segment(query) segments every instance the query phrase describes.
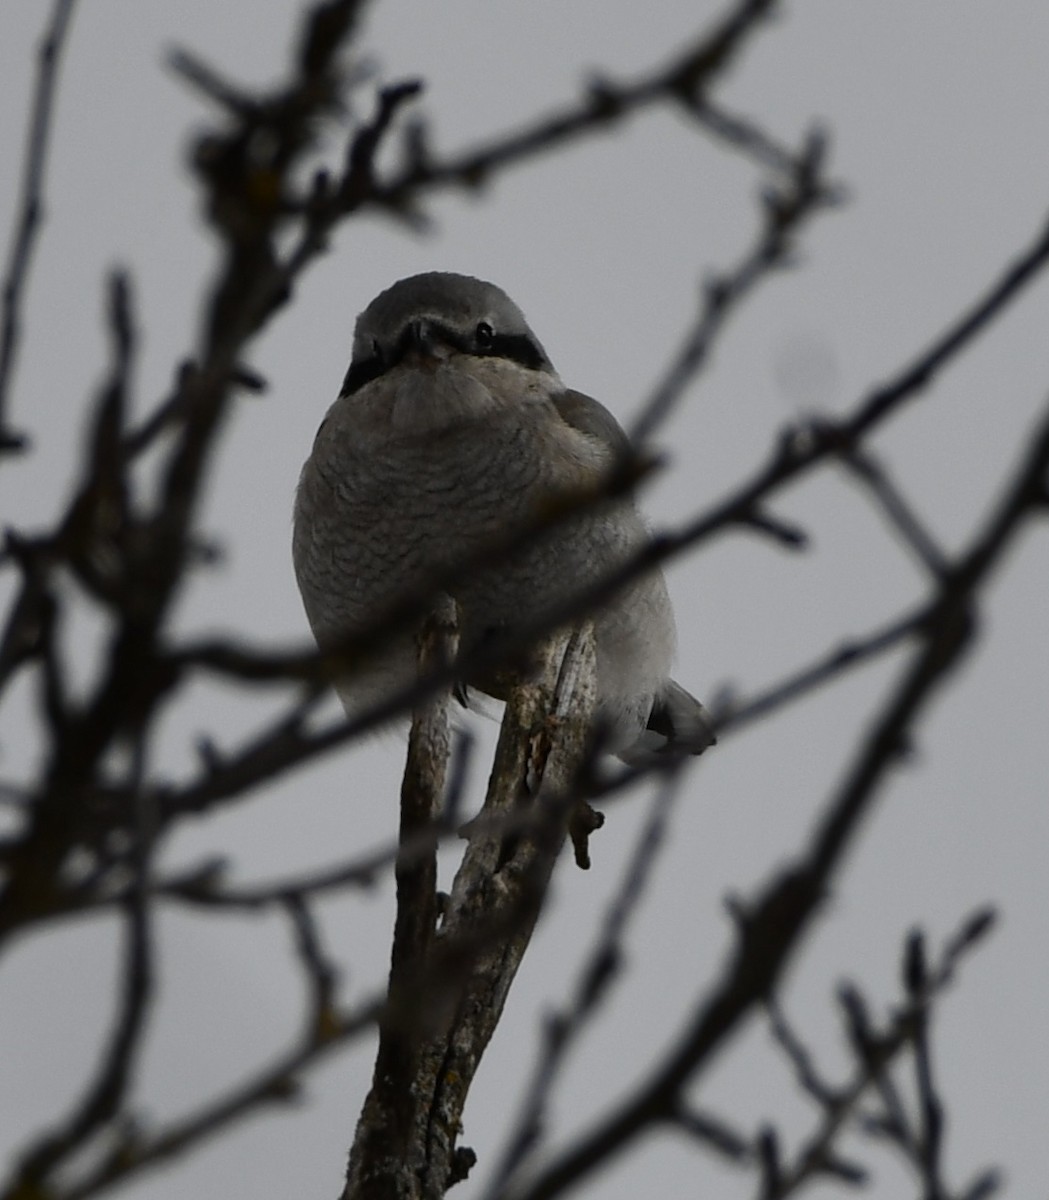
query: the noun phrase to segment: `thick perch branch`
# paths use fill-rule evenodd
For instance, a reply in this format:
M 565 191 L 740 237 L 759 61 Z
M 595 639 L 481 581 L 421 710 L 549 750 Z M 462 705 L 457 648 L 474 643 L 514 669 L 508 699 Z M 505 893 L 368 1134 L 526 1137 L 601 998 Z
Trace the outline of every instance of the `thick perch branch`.
M 351 1151 L 343 1200 L 385 1200 L 440 1196 L 473 1165 L 473 1153 L 456 1145 L 468 1089 L 501 1014 L 506 995 L 529 942 L 576 802 L 572 794 L 579 769 L 586 762 L 595 698 L 593 633 L 588 622 L 577 634 L 557 633 L 542 645 L 535 676 L 516 685 L 508 702 L 483 813 L 469 826 L 469 842 L 439 929 L 432 935 L 417 922 L 420 914 L 434 915 L 436 902 L 429 861 L 423 866 L 413 851 L 413 886 L 405 888 L 399 872 L 398 911 L 388 1007 L 382 1026 L 374 1080 Z M 414 805 L 414 787 L 402 792 L 402 836 L 418 832 L 406 809 Z M 416 712 L 412 745 L 425 736 L 420 731 L 428 714 Z M 443 762 L 430 778 L 443 778 Z

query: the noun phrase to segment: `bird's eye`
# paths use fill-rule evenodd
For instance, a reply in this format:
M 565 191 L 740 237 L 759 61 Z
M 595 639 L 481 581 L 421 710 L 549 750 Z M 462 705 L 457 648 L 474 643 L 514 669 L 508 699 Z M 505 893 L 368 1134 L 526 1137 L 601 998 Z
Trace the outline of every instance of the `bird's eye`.
M 488 322 L 482 321 L 477 326 L 475 332 L 475 338 L 478 349 L 483 350 L 488 350 L 493 346 L 495 337 L 495 332 L 492 326 Z
M 372 349 L 373 357 L 381 362 L 384 358 L 381 345 L 377 338 L 372 338 Z

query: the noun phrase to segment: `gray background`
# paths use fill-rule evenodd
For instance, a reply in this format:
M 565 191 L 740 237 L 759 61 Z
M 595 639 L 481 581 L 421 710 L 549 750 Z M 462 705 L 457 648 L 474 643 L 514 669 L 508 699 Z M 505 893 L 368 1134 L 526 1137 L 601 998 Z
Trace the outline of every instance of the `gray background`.
M 811 1 L 792 4 L 756 40 L 719 95 L 793 143 L 814 117 L 826 122 L 852 202 L 805 234 L 800 269 L 776 278 L 732 325 L 708 371 L 659 437 L 670 464 L 644 497 L 655 527 L 668 526 L 719 497 L 762 459 L 782 425 L 806 413 L 844 411 L 925 345 L 1034 235 L 1049 209 L 1048 7 L 1043 0 Z M 178 628 L 300 642 L 307 631 L 289 565 L 290 501 L 301 461 L 346 368 L 354 314 L 395 277 L 439 267 L 494 279 L 522 306 L 564 378 L 630 419 L 687 327 L 703 273 L 734 261 L 752 237 L 760 175 L 668 110 L 657 110 L 577 149 L 509 172 L 479 196 L 441 196 L 428 238 L 373 217 L 345 229 L 251 356 L 272 390 L 237 407 L 211 483 L 205 525 L 228 549 L 223 568 L 196 576 L 178 611 Z M 1049 546 L 1043 526 L 1025 536 L 992 587 L 979 648 L 921 726 L 916 758 L 894 776 L 785 992 L 788 1011 L 833 1067 L 844 1063 L 832 989 L 845 975 L 892 999 L 901 937 L 916 919 L 940 940 L 978 903 L 996 901 L 1005 920 L 941 1007 L 936 1040 L 957 1183 L 987 1163 L 1004 1163 L 1011 1195 L 1042 1193 L 1049 1161 L 1049 1048 L 1045 1012 L 1049 931 L 1045 885 Z M 85 398 L 104 371 L 101 278 L 116 263 L 132 267 L 143 333 L 137 380 L 142 405 L 163 394 L 191 339 L 213 252 L 183 159 L 206 110 L 161 64 L 166 49 L 184 43 L 251 84 L 278 76 L 297 8 L 287 0 L 93 0 L 76 15 L 59 99 L 45 235 L 32 283 L 14 418 L 34 435 L 35 453 L 0 470 L 1 519 L 29 529 L 57 514 L 82 447 Z M 660 872 L 630 939 L 630 976 L 583 1043 L 557 1099 L 558 1142 L 616 1101 L 676 1030 L 730 943 L 723 896 L 751 889 L 798 847 L 900 664 L 893 658 L 721 746 L 691 775 Z M 830 471 L 785 494 L 778 510 L 810 529 L 813 551 L 793 557 L 747 535 L 724 539 L 669 572 L 680 625 L 677 677 L 708 698 L 724 685 L 750 691 L 922 595 L 923 579 L 849 480 Z M 423 75 L 438 148 L 453 149 L 575 95 L 587 67 L 631 73 L 663 61 L 720 8 L 703 4 L 386 0 L 369 8 L 362 45 L 389 78 Z M 144 1113 L 159 1121 L 235 1080 L 293 1028 L 301 1001 L 283 924 L 265 919 L 208 921 L 166 911 L 160 923 L 162 997 L 137 1087 Z M 945 545 L 958 548 L 989 505 L 1049 387 L 1049 279 L 1043 279 L 876 445 Z M 89 1073 L 112 999 L 118 940 L 101 919 L 17 945 L 0 977 L 0 1144 L 5 1154 L 45 1122 Z M 382 844 L 393 829 L 402 742 L 390 734 L 280 783 L 249 804 L 187 830 L 165 854 L 167 864 L 228 852 L 243 878 L 264 878 Z M 297 1109 L 258 1117 L 190 1159 L 138 1180 L 124 1193 L 139 1200 L 248 1194 L 263 1198 L 334 1195 L 372 1060 L 369 1042 L 315 1072 Z M 566 994 L 591 926 L 614 887 L 644 809 L 637 799 L 614 809 L 589 876 L 565 866 L 467 1110 L 465 1140 L 482 1155 L 474 1195 L 512 1114 L 505 1104 L 537 1046 L 537 1014 Z M 798 1135 L 810 1116 L 762 1027 L 749 1026 L 696 1095 L 749 1130 L 767 1119 Z M 750 1195 L 749 1178 L 712 1164 L 682 1139 L 661 1135 L 584 1186 L 586 1196 Z M 0 229 L 10 225 L 36 38 L 48 5 L 18 0 L 0 14 Z M 383 980 L 391 908 L 388 886 L 325 908 L 329 943 L 352 963 L 348 993 L 361 999 Z M 273 704 L 241 705 L 226 689 L 200 687 L 168 718 L 157 770 L 182 771 L 198 731 L 229 745 Z M 22 684 L 0 708 L 0 776 L 21 778 L 36 760 L 34 698 Z M 67 631 L 75 662 L 88 679 L 101 628 L 90 616 Z M 911 1195 L 912 1181 L 880 1159 L 872 1196 Z

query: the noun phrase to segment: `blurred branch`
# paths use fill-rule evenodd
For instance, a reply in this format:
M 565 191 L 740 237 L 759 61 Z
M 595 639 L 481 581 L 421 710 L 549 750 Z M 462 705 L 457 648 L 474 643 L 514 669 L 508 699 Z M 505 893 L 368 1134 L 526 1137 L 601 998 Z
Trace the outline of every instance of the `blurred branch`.
M 320 1029 L 309 1027 L 298 1043 L 249 1080 L 220 1097 L 204 1103 L 185 1116 L 152 1131 L 142 1123 L 128 1120 L 123 1136 L 104 1160 L 61 1188 L 61 1200 L 85 1200 L 111 1187 L 228 1131 L 232 1124 L 273 1104 L 288 1105 L 299 1097 L 299 1078 L 306 1069 L 319 1063 L 340 1047 L 371 1030 L 383 1005 L 371 1000 L 352 1012 L 333 1012 Z M 4 1200 L 22 1200 L 21 1194 L 4 1194 Z
M 869 1137 L 889 1138 L 923 1181 L 925 1200 L 945 1199 L 952 1194 L 942 1179 L 942 1101 L 936 1094 L 930 1067 L 929 1025 L 933 1003 L 952 980 L 962 960 L 990 931 L 996 918 L 993 910 L 985 909 L 973 914 L 945 947 L 938 965 L 914 973 L 909 966 L 922 935 L 911 934 L 904 954 L 906 999 L 880 1031 L 871 1024 L 866 1003 L 852 985 L 842 989 L 842 1007 L 855 1059 L 851 1080 L 837 1088 L 819 1078 L 812 1056 L 774 1005 L 769 1008 L 774 1036 L 793 1065 L 801 1088 L 816 1102 L 821 1114 L 818 1129 L 798 1150 L 774 1182 L 766 1179 L 761 1200 L 785 1200 L 819 1177 L 833 1176 L 861 1183 L 866 1173 L 854 1164 L 843 1164 L 833 1148 L 846 1127 L 857 1127 Z M 895 1093 L 882 1093 L 886 1111 L 876 1117 L 859 1106 L 865 1095 L 889 1082 L 888 1066 L 909 1048 L 914 1062 L 920 1126 L 912 1127 Z
M 138 427 L 127 431 L 123 440 L 123 453 L 129 461 L 150 448 L 163 434 L 176 427 L 179 421 L 186 418 L 186 402 L 190 392 L 190 385 L 196 369 L 192 360 L 185 360 L 176 368 L 174 385 L 171 393 L 157 405 Z M 256 393 L 266 391 L 267 383 L 261 376 L 241 364 L 233 369 L 230 380 L 232 386 Z
M 757 163 L 784 175 L 794 174 L 797 169 L 797 156 L 774 141 L 767 132 L 755 123 L 712 102 L 708 99 L 697 98 L 689 111 L 715 136 L 746 154 Z
M 645 570 L 726 527 L 748 522 L 769 493 L 825 458 L 851 453 L 859 437 L 851 432 L 882 421 L 929 378 L 930 371 L 941 368 L 984 327 L 990 312 L 1000 312 L 1049 256 L 1049 230 L 1009 270 L 1003 280 L 957 321 L 931 349 L 857 410 L 857 415 L 835 426 L 822 422 L 784 437 L 773 459 L 733 495 L 677 533 L 658 538 L 627 566 L 561 612 L 551 615 L 551 624 L 577 617 Z M 157 800 L 165 820 L 239 795 L 279 772 L 331 750 L 395 714 L 418 697 L 413 688 L 373 714 L 312 734 L 302 724 L 314 701 L 310 698 L 229 760 L 211 764 L 205 777 L 180 789 L 160 788 Z M 933 608 L 906 616 L 858 644 L 840 649 L 740 712 L 723 717 L 725 727 L 772 709 L 852 664 L 890 647 L 938 615 Z M 184 651 L 161 668 L 161 677 L 170 685 L 175 664 L 199 662 L 249 679 L 298 674 L 305 678 L 325 678 L 343 658 L 336 654 L 325 663 L 314 654 L 278 657 L 252 655 L 225 645 Z M 369 639 L 417 616 L 417 604 L 390 616 L 383 629 L 369 632 Z M 532 628 L 521 629 L 522 641 L 541 635 L 546 625 Z M 28 576 L 37 594 L 46 597 L 38 573 Z M 439 687 L 449 676 L 440 672 L 422 687 Z M 889 406 L 877 398 L 887 395 L 895 398 Z
M 855 447 L 842 455 L 842 461 L 869 490 L 892 527 L 904 543 L 934 580 L 941 579 L 946 569 L 945 555 L 921 519 L 871 451 Z
M 77 803 L 107 747 L 128 739 L 137 745 L 162 686 L 147 644 L 151 634 L 142 622 L 142 567 L 153 549 L 141 539 L 141 527 L 131 509 L 118 445 L 127 408 L 135 339 L 128 280 L 118 273 L 110 280 L 108 318 L 113 360 L 109 378 L 100 393 L 88 437 L 82 480 L 54 536 L 23 541 L 9 534 L 6 547 L 22 569 L 23 581 L 0 643 L 0 688 L 18 666 L 39 659 L 48 732 L 47 758 L 24 834 L 13 847 L 0 895 L 0 938 L 21 925 L 62 909 L 64 902 L 61 866 L 88 824 L 88 810 Z M 63 560 L 96 598 L 120 612 L 119 627 L 113 637 L 107 671 L 88 705 L 73 702 L 57 639 L 58 605 L 52 577 Z M 123 788 L 131 798 L 124 824 L 135 833 L 142 780 L 129 776 Z
M 322 950 L 319 931 L 312 913 L 301 894 L 289 894 L 283 900 L 294 934 L 296 952 L 307 986 L 308 996 L 306 1028 L 308 1037 L 320 1043 L 338 1031 L 340 1024 L 335 1003 L 335 990 L 338 979 L 338 971 Z
M 734 1165 L 746 1165 L 754 1153 L 753 1143 L 721 1119 L 700 1111 L 683 1101 L 673 1114 L 675 1127 L 698 1142 L 705 1148 L 713 1151 L 722 1159 Z
M 571 1147 L 510 1193 L 514 1200 L 549 1200 L 630 1147 L 637 1136 L 654 1122 L 671 1118 L 680 1105 L 682 1092 L 758 1003 L 771 994 L 811 923 L 844 856 L 915 723 L 946 674 L 955 666 L 972 641 L 971 605 L 1028 517 L 1041 507 L 1045 476 L 1049 466 L 1049 405 L 1022 461 L 1013 475 L 1004 500 L 948 572 L 937 598 L 935 616 L 926 626 L 902 678 L 857 753 L 840 789 L 827 805 L 806 850 L 747 905 L 737 904 L 737 941 L 729 963 L 662 1062 L 611 1116 L 598 1122 Z
M 990 327 L 1037 277 L 1049 261 L 1049 220 L 1045 221 L 1041 231 L 1030 246 L 1020 253 L 983 295 L 979 297 L 924 351 L 887 383 L 870 394 L 857 414 L 841 428 L 852 445 L 933 382 L 940 371 Z
M 97 1076 L 73 1114 L 60 1129 L 45 1135 L 22 1158 L 10 1189 L 3 1196 L 43 1195 L 49 1176 L 96 1135 L 111 1125 L 126 1103 L 132 1070 L 143 1041 L 146 1018 L 154 984 L 152 932 L 150 917 L 149 867 L 155 835 L 155 817 L 144 800 L 140 804 L 131 861 L 134 877 L 125 903 L 126 937 L 125 963 L 121 976 L 121 1001 L 109 1047 L 103 1057 Z M 144 749 L 140 738 L 131 753 L 133 778 L 141 779 Z
M 763 225 L 752 247 L 732 270 L 711 278 L 705 286 L 699 316 L 680 350 L 629 430 L 632 443 L 637 446 L 644 444 L 682 396 L 699 370 L 704 366 L 713 343 L 727 319 L 769 274 L 789 263 L 795 233 L 821 209 L 840 203 L 841 189 L 823 177 L 826 146 L 824 135 L 814 130 L 799 155 L 791 159 L 786 181 L 768 187 L 763 196 Z M 753 524 L 757 517 L 751 512 L 747 518 Z
M 716 703 L 713 712 L 714 722 L 720 736 L 722 730 L 735 731 L 801 698 L 854 668 L 862 665 L 896 647 L 920 632 L 936 612 L 934 602 L 927 602 L 895 618 L 868 634 L 849 640 L 751 698 L 737 701 L 729 697 Z
M 743 120 L 719 110 L 708 98 L 708 90 L 730 65 L 760 24 L 778 9 L 778 0 L 739 0 L 726 16 L 667 66 L 655 69 L 633 83 L 618 84 L 606 78 L 595 79 L 581 103 L 540 119 L 516 134 L 503 134 L 477 149 L 441 160 L 431 158 L 421 126 L 414 130 L 407 148 L 407 163 L 367 199 L 394 212 L 405 212 L 419 192 L 450 184 L 478 187 L 497 171 L 610 126 L 654 104 L 668 102 L 678 104 L 708 132 L 758 161 L 763 166 L 783 170 L 794 164 L 794 156 Z
M 434 597 L 416 597 L 362 638 L 326 654 L 262 654 L 229 641 L 171 647 L 165 642 L 169 613 L 200 550 L 196 527 L 202 487 L 236 389 L 262 386 L 243 358 L 339 222 L 365 208 L 411 218 L 420 199 L 450 185 L 480 186 L 497 171 L 596 131 L 656 103 L 674 103 L 726 143 L 783 176 L 766 196 L 759 236 L 737 264 L 708 286 L 692 331 L 637 422 L 638 438 L 646 438 L 696 377 L 727 320 L 761 280 L 787 262 L 802 222 L 834 199 L 818 135 L 792 154 L 755 126 L 715 107 L 707 92 L 761 22 L 778 8 L 773 0 L 744 0 L 670 64 L 631 83 L 595 82 L 579 104 L 471 151 L 434 161 L 419 128 L 406 130 L 402 166 L 383 176 L 376 163 L 419 85 L 412 80 L 381 89 L 371 118 L 356 121 L 336 178 L 317 172 L 305 197 L 298 184 L 322 121 L 337 114 L 354 79 L 340 60 L 362 6 L 358 0 L 322 0 L 308 9 L 288 82 L 268 93 L 239 88 L 184 50 L 173 59 L 176 70 L 221 110 L 221 124 L 198 141 L 193 160 L 220 250 L 196 353 L 180 364 L 172 391 L 137 427 L 129 427 L 136 331 L 128 280 L 117 274 L 109 287 L 110 373 L 95 403 L 73 501 L 53 531 L 33 538 L 9 533 L 2 562 L 22 575 L 0 645 L 0 686 L 25 664 L 37 667 L 47 745 L 38 782 L 10 785 L 20 826 L 3 844 L 0 937 L 48 916 L 119 904 L 127 925 L 126 977 L 116 1027 L 87 1096 L 64 1124 L 30 1150 L 8 1197 L 47 1191 L 59 1200 L 89 1196 L 214 1134 L 267 1103 L 291 1099 L 299 1073 L 382 1017 L 379 1066 L 351 1159 L 346 1195 L 363 1195 L 379 1176 L 436 1195 L 467 1171 L 471 1153 L 456 1145 L 466 1094 L 536 920 L 566 829 L 585 861 L 587 822 L 576 820 L 592 688 L 592 647 L 585 637 L 567 654 L 577 676 L 518 690 L 503 728 L 498 764 L 483 815 L 469 826 L 470 843 L 439 929 L 433 847 L 454 826 L 454 803 L 438 816 L 448 750 L 442 690 L 593 608 L 641 572 L 727 528 L 746 528 L 796 547 L 804 535 L 767 511 L 768 496 L 819 463 L 840 460 L 862 473 L 876 500 L 935 578 L 934 600 L 819 661 L 723 718 L 730 727 L 785 703 L 908 638 L 918 642 L 907 671 L 808 850 L 740 915 L 735 954 L 668 1058 L 625 1107 L 529 1182 L 518 1169 L 540 1133 L 549 1092 L 568 1044 L 613 978 L 623 930 L 650 865 L 661 824 L 656 814 L 571 1005 L 554 1028 L 503 1172 L 528 1197 L 554 1195 L 623 1148 L 653 1122 L 670 1122 L 736 1160 L 746 1152 L 766 1163 L 768 1189 L 783 1187 L 792 1170 L 772 1129 L 747 1144 L 725 1124 L 691 1107 L 683 1090 L 750 1010 L 771 995 L 874 796 L 937 681 L 963 653 L 972 631 L 970 605 L 1025 516 L 1045 503 L 1049 433 L 1043 432 L 1007 503 L 966 555 L 947 562 L 889 479 L 872 464 L 864 439 L 998 318 L 1049 260 L 1049 228 L 991 289 L 922 354 L 842 422 L 817 422 L 785 433 L 772 459 L 725 500 L 542 623 L 525 619 L 514 643 L 462 658 L 434 650 L 422 680 L 375 712 L 316 731 L 310 724 L 321 688 L 379 638 L 417 621 Z M 311 901 L 331 888 L 367 881 L 396 857 L 392 851 L 279 884 L 224 889 L 213 869 L 153 881 L 145 863 L 153 842 L 184 816 L 227 800 L 368 730 L 409 705 L 417 709 L 396 859 L 400 897 L 388 1003 L 343 1013 L 336 1006 L 336 971 L 322 944 Z M 151 996 L 150 901 L 155 896 L 219 908 L 280 906 L 290 921 L 305 994 L 304 1032 L 275 1065 L 157 1132 L 140 1129 L 126 1095 Z M 209 747 L 199 774 L 174 786 L 112 768 L 130 743 L 143 755 L 162 705 L 195 670 L 248 681 L 295 681 L 300 691 L 281 718 L 224 759 Z M 0 351 L 0 451 L 16 444 L 2 417 L 17 349 L 20 307 L 41 210 L 44 161 L 57 62 L 72 5 L 59 0 L 41 60 L 21 215 L 6 285 Z M 60 585 L 70 570 L 102 612 L 108 632 L 101 668 L 84 693 L 72 691 L 57 635 L 71 603 Z M 571 498 L 524 536 L 536 538 L 580 509 L 634 489 L 652 464 L 638 455 L 591 494 Z M 940 1172 L 937 1106 L 927 1054 L 919 1063 L 924 1125 L 907 1133 L 930 1181 Z M 105 1134 L 114 1146 L 56 1193 L 55 1167 Z M 131 487 L 131 466 L 148 449 L 157 454 L 150 501 Z M 587 795 L 612 793 L 640 776 L 627 770 L 607 781 L 586 778 Z M 381 1164 L 392 1140 L 405 1149 L 395 1180 Z M 563 707 L 550 724 L 537 720 L 554 691 Z M 486 566 L 522 548 L 517 541 L 484 553 Z M 74 878 L 69 866 L 79 854 L 92 865 Z M 849 1008 L 860 1045 L 862 1007 Z
M 939 374 L 997 319 L 1049 263 L 1049 221 L 1031 246 L 1023 252 L 990 289 L 961 314 L 933 344 L 905 367 L 894 378 L 861 401 L 852 416 L 836 422 L 823 419 L 784 432 L 768 461 L 726 498 L 680 530 L 657 539 L 632 563 L 623 567 L 623 576 L 639 567 L 643 558 L 650 563 L 662 562 L 689 547 L 695 547 L 734 524 L 747 523 L 771 493 L 828 459 L 852 453 L 867 435 L 921 393 Z M 619 577 L 608 586 L 619 586 Z
M 548 628 L 591 610 L 644 571 L 734 525 L 746 526 L 761 518 L 763 502 L 771 493 L 827 458 L 854 453 L 863 436 L 924 388 L 935 373 L 947 366 L 1020 292 L 1049 261 L 1049 223 L 1037 239 L 1007 270 L 1002 279 L 963 313 L 925 353 L 901 370 L 897 377 L 860 404 L 853 417 L 836 424 L 824 421 L 784 434 L 770 461 L 729 497 L 679 531 L 656 537 L 630 561 L 600 584 L 583 592 L 542 626 L 521 628 L 522 641 L 530 640 Z M 911 623 L 925 619 L 920 611 L 869 637 L 865 644 L 833 652 L 833 662 L 820 664 L 806 672 L 796 685 L 799 691 L 808 689 L 846 665 L 884 650 L 911 632 Z M 317 752 L 331 748 L 360 731 L 348 728 L 333 732 L 317 743 Z M 771 696 L 760 702 L 764 711 L 788 698 L 788 693 L 780 691 L 775 701 Z M 295 751 L 309 758 L 315 752 L 301 744 Z M 515 541 L 510 548 L 499 547 L 497 552 L 509 554 L 520 545 Z M 451 575 L 471 569 L 473 563 L 461 564 Z M 403 621 L 408 614 L 393 614 L 391 620 Z M 392 708 L 404 706 L 407 697 L 400 697 Z M 376 718 L 381 721 L 391 714 L 385 711 Z M 614 495 L 616 479 L 608 485 Z M 559 512 L 549 519 L 562 519 Z M 538 535 L 529 529 L 527 537 Z M 451 578 L 441 584 L 450 587 Z M 439 687 L 440 677 L 431 683 Z
M 246 116 L 242 126 L 211 137 L 198 156 L 198 167 L 208 186 L 211 218 L 224 243 L 224 257 L 210 290 L 210 311 L 198 360 L 181 374 L 178 401 L 164 407 L 180 419 L 167 422 L 169 440 L 157 470 L 154 508 L 131 510 L 127 474 L 137 439 L 125 428 L 133 338 L 126 284 L 119 276 L 110 289 L 110 326 L 114 345 L 112 379 L 99 398 L 75 500 L 55 533 L 20 545 L 20 563 L 32 563 L 2 642 L 4 664 L 9 670 L 35 655 L 43 664 L 50 726 L 49 759 L 27 827 L 8 857 L 9 870 L 0 897 L 0 935 L 62 908 L 68 900 L 58 871 L 64 858 L 91 827 L 102 759 L 128 728 L 143 728 L 175 681 L 159 649 L 160 633 L 195 547 L 192 529 L 202 482 L 233 388 L 243 376 L 240 353 L 287 287 L 272 250 L 281 212 L 274 202 L 312 137 L 315 120 L 334 109 L 338 92 L 337 53 L 359 5 L 343 0 L 315 4 L 304 21 L 301 70 L 271 102 Z M 48 578 L 67 562 L 112 617 L 112 631 L 103 667 L 83 703 L 71 704 L 52 638 L 54 600 Z
M 821 420 L 783 433 L 770 460 L 736 491 L 678 531 L 662 535 L 611 578 L 580 597 L 577 603 L 555 616 L 557 621 L 574 618 L 650 567 L 659 564 L 726 529 L 772 523 L 761 505 L 768 495 L 825 460 L 841 455 L 847 462 L 858 454 L 863 436 L 928 384 L 935 373 L 945 368 L 1006 307 L 1049 261 L 1049 222 L 1042 233 L 987 292 L 970 306 L 923 354 L 900 370 L 894 379 L 859 403 L 852 417 L 837 423 Z M 426 608 L 421 599 L 386 617 L 381 625 L 325 654 L 311 650 L 280 655 L 240 648 L 228 640 L 185 647 L 171 657 L 171 667 L 180 670 L 197 666 L 245 680 L 296 679 L 318 683 L 338 675 L 364 648 L 391 628 L 404 629 L 419 619 Z M 619 488 L 635 487 L 644 474 L 640 464 L 624 476 L 608 480 L 597 496 L 578 496 L 522 536 L 506 546 L 486 549 L 484 562 L 494 555 L 510 555 L 587 502 L 620 494 Z M 446 591 L 478 565 L 472 560 L 455 566 L 438 585 Z M 782 530 L 779 538 L 797 543 L 802 535 L 797 530 Z M 863 450 L 863 462 L 869 469 L 872 462 L 869 451 Z M 438 673 L 431 685 L 440 686 L 445 677 Z M 745 263 L 760 258 L 760 250 L 744 259 Z M 401 708 L 414 697 L 409 694 L 398 703 Z M 711 319 L 704 314 L 701 325 Z
M 0 323 L 0 455 L 24 448 L 25 438 L 7 426 L 7 408 L 21 333 L 21 309 L 39 229 L 44 216 L 44 184 L 58 72 L 75 0 L 55 0 L 50 20 L 40 46 L 34 95 L 31 106 L 21 186 L 20 209 L 4 274 L 2 316 Z
M 782 548 L 794 551 L 806 550 L 809 543 L 808 535 L 804 529 L 771 513 L 766 509 L 753 511 L 735 522 L 741 528 L 751 530 L 765 536 Z

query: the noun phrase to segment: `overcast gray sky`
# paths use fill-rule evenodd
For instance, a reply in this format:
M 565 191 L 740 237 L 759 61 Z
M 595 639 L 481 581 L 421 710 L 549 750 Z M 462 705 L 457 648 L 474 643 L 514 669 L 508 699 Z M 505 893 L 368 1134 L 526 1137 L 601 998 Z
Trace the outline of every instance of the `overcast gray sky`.
M 761 461 L 782 425 L 806 413 L 843 410 L 913 356 L 1032 239 L 1049 212 L 1049 7 L 1042 0 L 796 1 L 758 37 L 718 96 L 794 144 L 815 119 L 831 131 L 835 173 L 849 185 L 850 202 L 805 233 L 798 267 L 767 285 L 721 340 L 713 363 L 659 436 L 669 464 L 644 499 L 655 527 L 671 526 L 719 497 Z M 229 428 L 208 498 L 206 526 L 228 549 L 223 567 L 197 577 L 178 612 L 178 627 L 285 641 L 307 637 L 289 557 L 291 499 L 300 465 L 347 366 L 353 318 L 374 294 L 401 275 L 441 267 L 495 280 L 521 305 L 563 377 L 629 421 L 688 326 L 702 276 L 737 259 L 754 232 L 760 174 L 663 109 L 573 150 L 509 172 L 480 195 L 441 197 L 425 238 L 373 218 L 344 229 L 251 356 L 272 387 L 265 398 L 244 400 Z M 982 617 L 983 642 L 920 728 L 915 758 L 893 778 L 786 990 L 787 1009 L 832 1065 L 843 1063 L 832 994 L 843 976 L 893 999 L 901 937 L 916 920 L 940 940 L 974 907 L 993 900 L 1005 920 L 940 1007 L 936 1041 L 956 1183 L 992 1162 L 1005 1166 L 1010 1195 L 1042 1194 L 1047 1176 L 1049 927 L 1044 847 L 1049 843 L 1049 542 L 1044 525 L 1023 538 L 997 579 Z M 0 470 L 1 520 L 29 528 L 57 513 L 79 452 L 86 398 L 105 368 L 101 281 L 114 264 L 131 268 L 143 336 L 136 386 L 143 406 L 163 394 L 195 334 L 196 307 L 214 261 L 184 157 L 191 134 L 209 114 L 162 64 L 169 48 L 184 44 L 249 84 L 273 80 L 285 64 L 298 5 L 288 0 L 92 0 L 77 11 L 63 72 L 48 187 L 48 218 L 32 282 L 13 418 L 33 435 L 35 453 Z M 630 941 L 630 977 L 582 1046 L 558 1094 L 559 1142 L 606 1110 L 674 1033 L 730 942 L 724 895 L 750 891 L 799 846 L 900 665 L 894 658 L 722 745 L 692 772 L 659 873 Z M 922 596 L 922 577 L 852 485 L 830 471 L 785 494 L 777 509 L 810 530 L 813 550 L 794 556 L 747 536 L 726 538 L 669 571 L 680 626 L 677 676 L 699 695 L 756 688 Z M 572 97 L 591 68 L 632 73 L 663 61 L 721 8 L 710 2 L 375 0 L 361 42 L 387 79 L 421 75 L 437 148 L 455 148 Z M 281 923 L 203 920 L 170 913 L 160 922 L 163 996 L 138 1086 L 146 1114 L 166 1118 L 237 1078 L 293 1027 L 300 1000 Z M 1042 279 L 876 446 L 943 543 L 958 548 L 987 509 L 1049 387 L 1049 279 Z M 0 974 L 0 1153 L 25 1141 L 90 1070 L 112 996 L 116 938 L 101 921 L 18 944 Z M 244 878 L 263 878 L 379 844 L 393 832 L 402 743 L 386 736 L 295 776 L 223 818 L 187 830 L 165 860 L 229 852 Z M 372 1061 L 369 1043 L 317 1072 L 294 1111 L 260 1116 L 197 1155 L 134 1182 L 123 1194 L 138 1200 L 249 1194 L 262 1200 L 334 1195 Z M 615 808 L 586 875 L 565 866 L 467 1110 L 464 1140 L 482 1159 L 462 1198 L 477 1194 L 506 1130 L 508 1081 L 524 1078 L 538 1038 L 537 1014 L 565 996 L 593 921 L 614 889 L 644 809 L 639 799 Z M 734 1045 L 697 1097 L 750 1129 L 767 1120 L 798 1134 L 808 1117 L 763 1029 L 752 1027 Z M 750 1177 L 716 1168 L 691 1145 L 665 1135 L 585 1184 L 586 1197 L 750 1195 Z M 10 227 L 36 40 L 48 5 L 19 0 L 0 13 L 0 229 Z M 350 994 L 361 997 L 383 979 L 391 913 L 388 887 L 327 908 L 324 928 L 351 965 Z M 159 767 L 178 771 L 198 731 L 229 743 L 259 715 L 219 688 L 200 689 L 169 718 Z M 18 687 L 0 709 L 0 778 L 24 775 L 35 755 L 33 698 Z M 870 1196 L 911 1195 L 913 1185 L 881 1160 Z M 69 633 L 76 661 L 89 671 L 95 631 L 89 622 Z

